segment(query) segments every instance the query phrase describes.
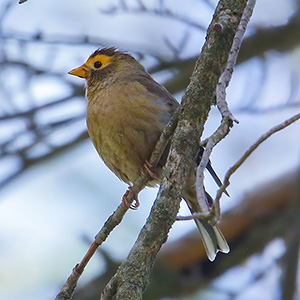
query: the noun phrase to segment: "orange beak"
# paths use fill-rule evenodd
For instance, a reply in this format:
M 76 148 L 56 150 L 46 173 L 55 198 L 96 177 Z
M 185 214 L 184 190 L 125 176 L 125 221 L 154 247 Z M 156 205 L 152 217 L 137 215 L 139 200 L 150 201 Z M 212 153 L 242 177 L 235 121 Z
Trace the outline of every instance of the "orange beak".
M 87 64 L 84 64 L 80 66 L 79 67 L 72 70 L 68 72 L 68 74 L 77 76 L 82 78 L 86 78 L 88 77 L 89 69 L 86 65 Z

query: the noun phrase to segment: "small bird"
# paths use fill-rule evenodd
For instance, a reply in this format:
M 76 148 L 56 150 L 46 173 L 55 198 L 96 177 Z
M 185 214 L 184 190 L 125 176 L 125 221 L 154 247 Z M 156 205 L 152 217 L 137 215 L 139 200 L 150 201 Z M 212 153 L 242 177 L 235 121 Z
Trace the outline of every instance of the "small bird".
M 161 176 L 161 171 L 166 161 L 169 150 L 169 145 L 162 156 L 158 165 L 153 172 L 147 163 L 154 148 L 162 132 L 179 105 L 177 101 L 163 86 L 156 82 L 138 61 L 126 52 L 120 51 L 113 47 L 96 50 L 87 60 L 84 64 L 68 73 L 86 79 L 85 95 L 88 100 L 87 111 L 87 122 L 89 135 L 105 164 L 123 181 L 130 185 L 140 176 L 141 172 L 147 171 L 153 178 L 147 185 L 152 186 L 158 183 Z M 195 219 L 198 228 L 209 260 L 213 261 L 218 251 L 229 253 L 229 247 L 223 235 L 217 225 L 212 225 L 205 219 Z M 195 170 L 193 169 L 188 179 L 183 197 L 187 203 L 191 212 L 196 213 L 201 212 L 200 206 L 197 199 L 195 185 Z M 209 162 L 209 170 L 219 185 L 220 181 L 214 172 Z M 210 198 L 206 192 L 209 202 Z

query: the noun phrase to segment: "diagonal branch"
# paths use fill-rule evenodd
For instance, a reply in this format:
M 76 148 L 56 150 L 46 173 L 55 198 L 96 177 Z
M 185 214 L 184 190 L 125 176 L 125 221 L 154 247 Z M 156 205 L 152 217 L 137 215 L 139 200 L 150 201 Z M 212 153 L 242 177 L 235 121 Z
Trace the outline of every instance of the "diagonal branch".
M 116 226 L 120 224 L 129 207 L 122 202 L 109 218 L 107 220 L 101 229 L 95 237 L 95 241 L 91 245 L 84 257 L 79 264 L 76 265 L 72 272 L 56 297 L 55 300 L 67 300 L 72 298 L 74 292 L 77 285 L 78 281 L 86 266 L 96 251 L 99 246 L 104 242 Z M 178 109 L 173 116 L 173 117 L 164 130 L 161 135 L 151 155 L 149 162 L 151 165 L 155 167 L 159 161 L 164 150 L 176 127 L 178 120 L 178 114 L 180 110 Z M 127 203 L 130 205 L 134 200 L 137 194 L 143 189 L 150 178 L 148 173 L 144 172 L 139 177 L 136 181 L 130 188 L 126 197 Z
M 197 62 L 188 87 L 182 101 L 182 108 L 178 120 L 178 125 L 174 134 L 168 159 L 163 171 L 163 177 L 160 190 L 150 215 L 127 259 L 121 266 L 105 288 L 101 296 L 102 300 L 113 299 L 142 299 L 142 295 L 148 284 L 149 276 L 154 264 L 155 259 L 162 245 L 166 242 L 169 230 L 176 219 L 187 176 L 193 162 L 196 158 L 199 146 L 199 140 L 201 136 L 211 107 L 215 103 L 212 101 L 220 77 L 226 66 L 229 54 L 234 37 L 247 2 L 242 0 L 238 1 L 221 0 L 215 12 L 214 18 L 208 30 L 207 38 L 201 54 Z M 215 31 L 214 26 L 223 15 L 228 16 L 228 21 L 224 26 L 224 31 Z
M 252 14 L 256 1 L 257 0 L 249 0 L 245 9 L 234 38 L 228 58 L 226 67 L 220 78 L 216 88 L 216 99 L 218 108 L 222 116 L 222 123 L 212 136 L 207 139 L 206 146 L 199 165 L 197 169 L 197 176 L 196 183 L 197 195 L 199 203 L 203 212 L 208 212 L 209 208 L 206 199 L 204 184 L 204 171 L 209 161 L 210 156 L 214 147 L 224 138 L 227 136 L 234 122 L 238 123 L 230 111 L 226 99 L 226 89 L 232 77 L 233 69 L 236 62 L 246 28 Z M 228 19 L 222 18 L 214 25 L 214 29 L 218 31 L 222 31 Z M 220 220 L 220 212 L 219 201 L 216 201 L 214 205 L 216 217 L 217 222 Z
M 300 112 L 292 117 L 277 125 L 261 136 L 245 153 L 227 172 L 225 176 L 223 185 L 221 187 L 218 191 L 216 197 L 215 203 L 218 202 L 221 197 L 222 194 L 226 189 L 229 186 L 230 182 L 229 180 L 232 175 L 245 161 L 254 151 L 256 148 L 272 135 L 277 132 L 285 128 L 300 119 Z
M 212 286 L 218 288 L 213 281 L 227 271 L 242 264 L 254 255 L 262 252 L 272 241 L 283 238 L 292 230 L 298 232 L 295 224 L 299 224 L 299 218 L 298 214 L 300 201 L 297 192 L 299 188 L 299 169 L 288 172 L 246 193 L 243 198 L 234 208 L 222 215 L 221 229 L 231 246 L 231 255 L 219 256 L 213 264 L 207 261 L 205 252 L 197 230 L 193 230 L 175 241 L 170 241 L 165 244 L 160 251 L 150 278 L 151 284 L 144 294 L 142 299 L 153 300 L 174 298 L 188 299 L 189 295 Z M 85 285 L 78 289 L 74 296 L 76 300 L 98 299 L 97 289 L 103 289 L 108 281 L 115 272 L 118 262 L 115 263 L 103 273 Z M 251 272 L 257 273 L 256 269 L 251 267 Z M 258 256 L 264 262 L 264 256 Z M 245 296 L 240 293 L 240 297 Z

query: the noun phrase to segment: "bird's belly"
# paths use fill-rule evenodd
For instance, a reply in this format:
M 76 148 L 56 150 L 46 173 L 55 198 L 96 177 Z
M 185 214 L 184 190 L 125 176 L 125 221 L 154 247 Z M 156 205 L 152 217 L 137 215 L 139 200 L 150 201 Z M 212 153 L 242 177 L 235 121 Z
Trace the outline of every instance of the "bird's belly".
M 127 183 L 133 183 L 139 176 L 145 163 L 149 159 L 159 137 L 166 124 L 164 116 L 164 110 L 159 103 L 152 101 L 144 101 L 143 95 L 138 97 L 122 97 L 121 90 L 117 93 L 113 89 L 103 91 L 97 98 L 88 101 L 87 121 L 90 136 L 98 152 L 108 167 L 121 179 Z
M 107 117 L 101 118 L 98 114 L 97 118 L 88 118 L 88 122 L 89 134 L 99 154 L 107 166 L 122 180 L 127 183 L 133 183 L 140 174 L 143 164 L 147 159 L 148 153 L 145 153 L 145 157 L 141 157 L 136 150 L 140 145 L 134 145 L 134 141 L 129 137 L 137 135 L 135 133 L 129 134 L 136 130 L 118 122 L 113 122 L 113 118 L 108 118 Z

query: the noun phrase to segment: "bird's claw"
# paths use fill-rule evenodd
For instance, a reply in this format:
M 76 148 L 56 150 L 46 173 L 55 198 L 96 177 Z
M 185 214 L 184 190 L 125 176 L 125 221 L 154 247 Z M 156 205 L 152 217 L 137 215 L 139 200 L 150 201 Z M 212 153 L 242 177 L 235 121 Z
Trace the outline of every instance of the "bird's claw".
M 147 161 L 144 164 L 144 168 L 149 175 L 154 179 L 159 179 L 160 177 L 159 171 L 154 167 Z
M 140 205 L 140 203 L 136 194 L 133 199 L 133 202 L 129 203 L 127 199 L 127 197 L 131 189 L 130 186 L 127 191 L 125 193 L 122 198 L 122 203 L 129 208 L 133 210 L 137 210 Z

